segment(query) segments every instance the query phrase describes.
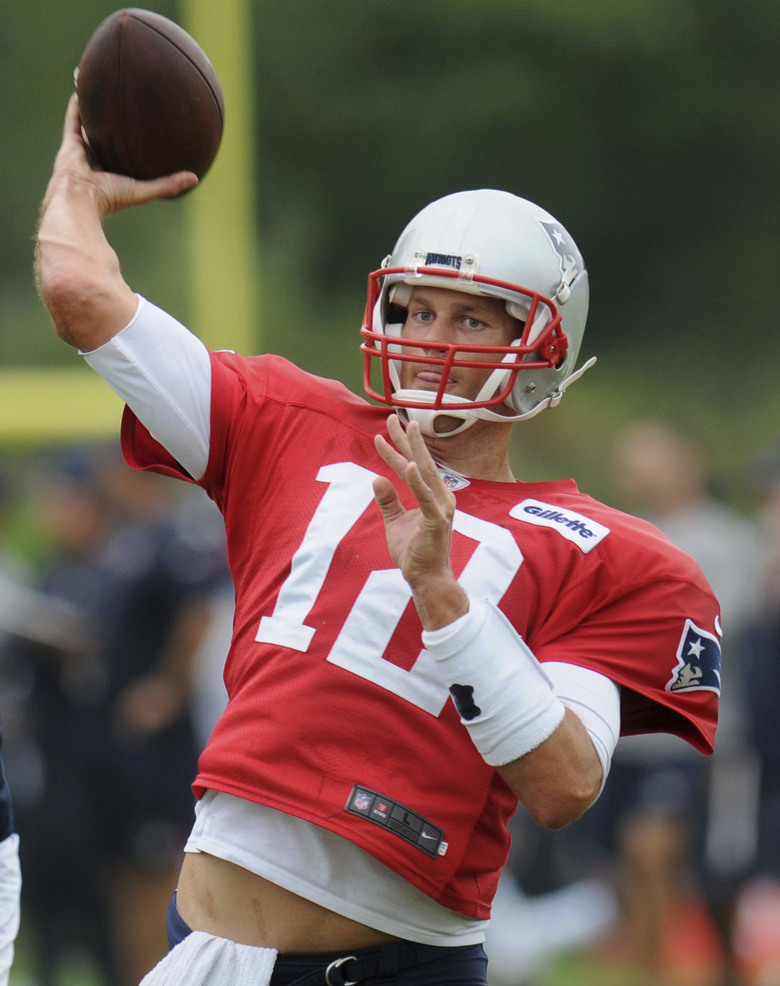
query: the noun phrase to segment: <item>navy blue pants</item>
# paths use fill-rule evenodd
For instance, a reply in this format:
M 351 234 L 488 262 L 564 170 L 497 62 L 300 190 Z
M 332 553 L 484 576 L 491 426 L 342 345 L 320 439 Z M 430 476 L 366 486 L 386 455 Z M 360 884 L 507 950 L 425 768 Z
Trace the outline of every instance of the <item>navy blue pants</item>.
M 486 986 L 487 957 L 481 945 L 451 947 L 440 947 L 400 941 L 376 947 L 332 953 L 279 953 L 270 986 L 342 986 L 346 983 L 359 983 L 363 986 Z M 178 912 L 174 893 L 168 910 L 167 925 L 169 949 L 181 942 L 191 931 Z M 355 957 L 342 962 L 348 956 Z

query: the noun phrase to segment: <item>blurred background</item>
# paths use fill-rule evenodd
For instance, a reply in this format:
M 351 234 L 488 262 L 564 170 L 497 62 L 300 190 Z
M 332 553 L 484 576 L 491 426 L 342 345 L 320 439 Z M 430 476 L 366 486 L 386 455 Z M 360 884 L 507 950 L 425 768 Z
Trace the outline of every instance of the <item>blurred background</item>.
M 185 0 L 145 5 L 188 28 L 208 53 L 226 91 L 226 137 L 212 170 L 194 194 L 110 218 L 107 229 L 130 285 L 186 322 L 213 347 L 273 351 L 361 391 L 359 331 L 368 271 L 377 268 L 410 217 L 431 199 L 458 189 L 496 186 L 537 201 L 565 223 L 586 257 L 593 301 L 582 354 L 600 360 L 558 408 L 515 429 L 514 472 L 528 480 L 574 475 L 585 492 L 651 518 L 699 559 L 732 613 L 733 709 L 712 769 L 671 750 L 628 750 L 615 804 L 606 800 L 598 823 L 552 839 L 518 825 L 519 854 L 506 910 L 507 941 L 538 944 L 533 956 L 497 944 L 496 983 L 586 984 L 598 950 L 595 981 L 651 984 L 780 983 L 780 946 L 770 932 L 753 941 L 743 928 L 780 927 L 774 877 L 780 874 L 778 847 L 768 836 L 780 797 L 773 737 L 753 727 L 772 719 L 773 655 L 780 655 L 775 554 L 779 554 L 780 337 L 776 304 L 780 249 L 780 6 L 763 0 L 433 0 L 384 4 L 369 0 Z M 115 469 L 119 405 L 53 334 L 32 282 L 32 241 L 76 65 L 91 32 L 118 6 L 105 0 L 4 0 L 0 13 L 0 230 L 0 471 L 4 487 L 0 544 L 9 583 L 42 595 L 25 597 L 34 618 L 22 627 L 8 588 L 0 687 L 4 748 L 31 875 L 14 984 L 131 982 L 136 974 L 109 945 L 115 937 L 146 942 L 139 916 L 167 894 L 178 839 L 178 806 L 152 807 L 120 846 L 105 844 L 123 814 L 109 780 L 117 764 L 77 759 L 123 727 L 151 743 L 129 756 L 131 774 L 147 755 L 159 766 L 152 738 L 178 722 L 179 772 L 188 778 L 204 717 L 199 659 L 221 652 L 226 592 L 217 517 L 179 490 L 125 491 Z M 138 630 L 136 612 L 153 576 L 164 581 L 170 608 L 142 644 L 149 659 L 130 676 L 115 638 Z M 52 825 L 66 807 L 75 815 L 68 842 L 58 847 Z M 671 883 L 652 890 L 639 865 L 648 862 Z M 98 610 L 84 587 L 96 582 L 106 591 Z M 563 930 L 540 947 L 539 922 Z M 84 812 L 95 791 L 101 793 L 89 825 Z M 668 944 L 693 939 L 695 955 Z M 94 791 L 75 796 L 87 773 Z M 633 921 L 643 930 L 617 934 Z M 646 904 L 637 916 L 625 902 Z

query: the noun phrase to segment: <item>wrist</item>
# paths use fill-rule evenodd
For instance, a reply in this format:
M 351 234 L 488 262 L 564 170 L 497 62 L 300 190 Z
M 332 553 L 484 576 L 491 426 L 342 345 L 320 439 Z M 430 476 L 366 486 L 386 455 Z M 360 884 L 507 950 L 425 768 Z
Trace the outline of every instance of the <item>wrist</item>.
M 469 611 L 469 598 L 461 586 L 450 572 L 438 577 L 430 577 L 412 585 L 412 596 L 423 626 L 424 631 L 434 631 L 450 625 Z
M 505 765 L 533 750 L 548 738 L 561 723 L 565 711 L 540 663 L 522 638 L 499 609 L 486 601 L 474 600 L 468 612 L 451 624 L 423 633 L 423 643 L 436 662 L 448 686 L 457 710 L 476 747 L 487 763 L 493 766 Z
M 105 195 L 96 182 L 72 170 L 67 170 L 54 176 L 47 187 L 42 204 L 42 215 L 46 214 L 50 208 L 63 208 L 69 211 L 78 210 L 80 215 L 84 210 L 94 213 L 99 223 L 105 217 L 107 204 Z

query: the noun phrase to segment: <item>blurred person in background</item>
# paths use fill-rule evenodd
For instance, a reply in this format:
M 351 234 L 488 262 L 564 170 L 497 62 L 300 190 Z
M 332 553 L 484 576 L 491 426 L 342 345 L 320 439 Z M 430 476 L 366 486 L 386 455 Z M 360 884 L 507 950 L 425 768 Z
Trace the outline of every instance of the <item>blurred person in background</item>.
M 780 983 L 780 717 L 777 710 L 780 693 L 780 444 L 773 444 L 761 453 L 755 465 L 756 490 L 760 499 L 757 516 L 763 549 L 762 581 L 758 595 L 759 609 L 746 634 L 746 690 L 749 730 L 758 758 L 760 774 L 757 850 L 751 876 L 738 895 L 734 925 L 734 946 L 741 982 L 749 986 Z
M 108 627 L 102 649 L 107 691 L 101 706 L 101 724 L 105 731 L 97 766 L 97 823 L 107 863 L 106 874 L 114 918 L 113 936 L 118 948 L 122 983 L 134 984 L 168 949 L 162 921 L 181 866 L 182 848 L 190 829 L 194 800 L 190 786 L 201 744 L 194 715 L 196 663 L 213 618 L 211 601 L 223 583 L 227 567 L 223 531 L 216 513 L 186 508 L 193 491 L 178 489 L 161 477 L 130 472 L 117 453 L 104 468 L 102 477 L 113 511 L 113 525 L 104 550 L 111 568 L 121 576 L 121 604 Z M 214 658 L 223 663 L 226 649 Z
M 490 959 L 488 979 L 490 986 L 530 986 L 554 981 L 556 965 L 561 956 L 576 953 L 588 954 L 605 939 L 614 927 L 618 917 L 618 906 L 614 890 L 601 873 L 571 873 L 576 867 L 567 853 L 562 854 L 567 859 L 559 866 L 552 850 L 561 843 L 560 833 L 544 831 L 523 815 L 517 815 L 511 826 L 513 843 L 508 862 L 501 876 L 487 933 L 486 946 Z
M 191 661 L 206 630 L 207 609 L 200 606 L 224 567 L 224 543 L 209 537 L 200 517 L 188 527 L 173 519 L 173 489 L 161 479 L 117 470 L 117 452 L 78 449 L 49 456 L 35 474 L 35 512 L 47 552 L 38 588 L 53 602 L 68 603 L 80 616 L 80 634 L 54 644 L 29 641 L 19 649 L 34 672 L 27 708 L 43 763 L 41 791 L 27 814 L 29 874 L 27 900 L 38 936 L 33 955 L 40 986 L 58 983 L 67 956 L 81 943 L 102 982 L 115 986 L 137 982 L 143 972 L 166 952 L 162 921 L 181 861 L 181 846 L 189 828 L 193 802 L 190 786 L 199 748 L 190 708 Z
M 77 954 L 93 967 L 99 984 L 119 982 L 101 880 L 103 863 L 93 807 L 95 757 L 102 741 L 98 710 L 105 693 L 105 674 L 99 647 L 114 613 L 119 594 L 119 581 L 102 553 L 112 524 L 108 499 L 97 481 L 94 454 L 82 449 L 69 451 L 44 456 L 29 474 L 29 508 L 41 554 L 36 587 L 44 598 L 39 610 L 42 620 L 50 610 L 66 607 L 74 615 L 70 630 L 45 640 L 20 638 L 14 649 L 17 674 L 28 676 L 23 712 L 37 763 L 37 778 L 20 807 L 20 826 L 25 836 L 23 843 L 25 928 L 34 979 L 41 986 L 56 986 L 66 963 Z
M 15 943 L 20 921 L 21 871 L 19 857 L 19 838 L 16 829 L 10 790 L 2 755 L 0 757 L 0 986 L 7 986 L 14 957 Z M 20 579 L 18 567 L 11 553 L 5 550 L 6 520 L 13 501 L 12 487 L 6 476 L 0 472 L 0 708 L 5 709 L 5 694 L 2 688 L 2 663 L 8 634 L 19 626 L 14 607 L 27 598 L 27 591 Z M 3 737 L 0 731 L 0 748 L 3 748 Z M 4 714 L 0 726 L 5 727 Z
M 2 758 L 0 758 L 0 986 L 7 986 L 14 957 L 15 940 L 19 929 L 20 915 L 21 872 L 19 858 L 19 837 L 16 831 L 10 791 L 5 775 Z
M 78 715 L 93 676 L 92 634 L 83 600 L 94 596 L 98 607 L 102 599 L 99 588 L 108 586 L 91 555 L 103 528 L 105 510 L 85 485 L 83 466 L 74 460 L 60 472 L 57 491 L 45 497 L 38 483 L 28 503 L 37 524 L 45 521 L 52 546 L 51 563 L 37 573 L 33 585 L 35 594 L 20 611 L 7 644 L 7 686 L 14 699 L 16 734 L 8 765 L 11 786 L 21 794 L 17 802 L 24 880 L 24 940 L 28 945 L 34 979 L 43 986 L 54 986 L 57 969 L 73 941 L 95 958 L 96 964 L 109 964 L 103 915 L 95 880 L 96 860 L 89 848 L 94 839 L 87 807 L 87 771 L 94 738 L 87 703 L 82 718 Z
M 671 540 L 698 561 L 721 601 L 724 633 L 723 692 L 715 755 L 709 762 L 690 755 L 686 745 L 673 736 L 658 734 L 624 738 L 613 761 L 613 782 L 579 831 L 600 834 L 617 853 L 618 876 L 623 915 L 619 953 L 638 965 L 653 986 L 710 986 L 733 979 L 730 940 L 734 895 L 754 860 L 757 793 L 754 747 L 750 739 L 746 713 L 745 633 L 757 606 L 761 552 L 755 525 L 715 495 L 706 453 L 684 430 L 661 418 L 634 420 L 618 433 L 614 448 L 614 483 L 626 508 L 655 524 Z

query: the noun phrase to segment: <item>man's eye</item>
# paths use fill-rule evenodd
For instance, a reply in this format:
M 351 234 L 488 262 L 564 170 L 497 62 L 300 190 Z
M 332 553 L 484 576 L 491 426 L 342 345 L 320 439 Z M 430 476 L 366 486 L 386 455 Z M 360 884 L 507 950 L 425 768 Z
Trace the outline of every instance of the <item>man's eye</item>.
M 483 323 L 478 319 L 469 317 L 465 319 L 465 324 L 468 329 L 473 330 L 478 330 L 483 327 Z

